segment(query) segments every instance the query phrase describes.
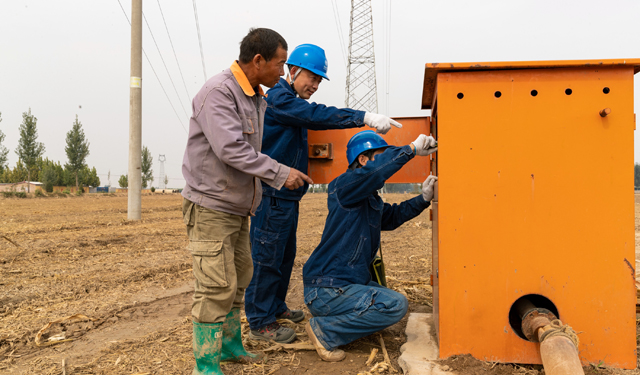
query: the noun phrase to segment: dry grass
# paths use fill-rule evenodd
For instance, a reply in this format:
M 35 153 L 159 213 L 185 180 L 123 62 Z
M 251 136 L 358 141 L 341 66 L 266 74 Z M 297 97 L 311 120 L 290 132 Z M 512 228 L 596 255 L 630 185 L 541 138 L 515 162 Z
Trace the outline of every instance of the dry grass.
M 145 374 L 190 374 L 194 365 L 191 343 L 190 296 L 189 289 L 192 281 L 191 258 L 185 249 L 187 240 L 181 216 L 181 199 L 178 195 L 143 195 L 143 221 L 131 222 L 126 220 L 127 197 L 123 195 L 109 196 L 92 195 L 39 199 L 0 198 L 0 373 L 49 374 Z M 364 338 L 346 346 L 347 359 L 339 364 L 320 362 L 314 351 L 289 349 L 265 342 L 244 341 L 250 351 L 266 353 L 263 361 L 254 365 L 224 364 L 223 371 L 227 374 L 290 374 L 303 372 L 328 375 L 364 373 L 380 362 L 386 362 L 398 369 L 399 347 L 406 341 L 401 323 L 382 332 L 389 359 L 380 352 L 367 364 L 372 348 L 382 349 L 378 336 Z M 410 311 L 431 312 L 432 292 L 429 280 L 431 265 L 431 223 L 425 211 L 420 216 L 392 232 L 383 232 L 382 241 L 389 287 L 406 295 L 411 302 Z M 298 252 L 287 301 L 290 308 L 303 308 L 301 267 L 320 240 L 327 211 L 325 194 L 308 194 L 301 203 L 298 237 Z M 537 367 L 508 365 L 481 362 L 482 372 L 533 374 Z M 50 322 L 80 313 L 90 319 L 54 323 L 41 334 L 42 347 L 35 344 L 36 334 Z M 303 324 L 286 323 L 296 330 L 302 344 L 307 341 Z M 607 369 L 595 365 L 588 373 L 634 373 Z M 387 194 L 384 199 L 393 203 L 409 198 L 405 195 Z M 640 233 L 640 203 L 636 199 L 636 233 Z

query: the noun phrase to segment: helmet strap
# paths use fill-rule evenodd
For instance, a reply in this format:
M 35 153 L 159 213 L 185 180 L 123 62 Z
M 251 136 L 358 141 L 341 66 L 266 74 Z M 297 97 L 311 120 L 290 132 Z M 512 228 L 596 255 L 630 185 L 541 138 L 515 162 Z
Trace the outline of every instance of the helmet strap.
M 302 70 L 304 68 L 302 68 L 298 66 L 297 67 L 295 74 L 291 76 L 290 83 L 291 86 L 296 94 L 297 96 L 298 94 L 296 90 L 295 91 L 294 82 L 295 80 Z

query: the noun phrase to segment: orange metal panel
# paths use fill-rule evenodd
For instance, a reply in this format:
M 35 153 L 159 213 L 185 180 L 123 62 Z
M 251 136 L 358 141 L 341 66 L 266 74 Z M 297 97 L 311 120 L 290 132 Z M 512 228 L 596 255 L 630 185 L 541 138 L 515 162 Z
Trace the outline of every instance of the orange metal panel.
M 431 109 L 435 95 L 436 78 L 438 74 L 443 72 L 466 71 L 508 70 L 525 69 L 569 68 L 584 67 L 593 67 L 632 66 L 636 74 L 640 69 L 640 59 L 605 59 L 603 60 L 577 60 L 555 61 L 527 61 L 505 62 L 477 62 L 455 63 L 427 63 L 425 67 L 425 74 L 423 87 L 422 104 L 422 109 Z
M 371 128 L 361 128 L 342 130 L 308 131 L 308 144 L 326 144 L 331 143 L 333 148 L 333 159 L 324 158 L 320 159 L 310 158 L 308 174 L 316 184 L 325 184 L 329 183 L 338 176 L 346 171 L 348 167 L 346 156 L 346 146 L 350 138 L 357 133 Z M 419 134 L 430 134 L 429 117 L 398 117 L 394 119 L 403 125 L 402 129 L 393 128 L 383 137 L 390 145 L 403 146 L 415 140 Z M 422 183 L 430 173 L 430 159 L 426 157 L 416 157 L 386 182 L 395 183 Z
M 513 303 L 523 295 L 538 294 L 550 299 L 557 308 L 561 319 L 580 333 L 580 357 L 584 361 L 631 369 L 636 367 L 634 201 L 632 164 L 634 118 L 633 85 L 634 66 L 610 61 L 596 67 L 591 62 L 542 62 L 534 69 L 498 70 L 439 73 L 437 77 L 438 186 L 437 209 L 434 213 L 436 246 L 434 292 L 441 357 L 466 353 L 485 360 L 521 363 L 541 363 L 537 345 L 517 336 L 509 323 L 508 314 Z M 601 118 L 599 111 L 610 107 L 611 114 Z

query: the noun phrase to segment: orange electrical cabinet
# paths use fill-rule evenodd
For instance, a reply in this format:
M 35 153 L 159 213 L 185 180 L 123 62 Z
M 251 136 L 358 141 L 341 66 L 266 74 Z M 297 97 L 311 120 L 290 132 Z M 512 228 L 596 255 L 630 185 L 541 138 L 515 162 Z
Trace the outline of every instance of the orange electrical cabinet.
M 316 184 L 328 184 L 335 178 L 346 171 L 348 167 L 346 155 L 346 146 L 350 138 L 357 133 L 371 128 L 365 126 L 364 128 L 357 128 L 342 130 L 308 131 L 309 155 L 309 167 L 308 174 Z M 386 134 L 381 136 L 391 145 L 402 146 L 410 143 L 416 139 L 419 134 L 430 134 L 430 117 L 398 117 L 394 119 L 404 125 L 400 130 L 394 127 Z M 430 173 L 430 169 L 433 158 L 425 157 L 415 157 L 386 182 L 393 183 L 422 183 Z
M 434 210 L 433 262 L 435 323 L 438 335 L 440 357 L 468 353 L 481 360 L 537 364 L 541 363 L 537 344 L 524 339 L 512 307 L 515 301 L 524 296 L 551 310 L 579 333 L 579 354 L 582 361 L 629 369 L 636 368 L 636 314 L 633 150 L 634 115 L 633 78 L 640 65 L 640 59 L 616 60 L 438 64 L 426 64 L 422 107 L 432 110 L 432 120 L 439 147 L 434 169 L 439 178 Z

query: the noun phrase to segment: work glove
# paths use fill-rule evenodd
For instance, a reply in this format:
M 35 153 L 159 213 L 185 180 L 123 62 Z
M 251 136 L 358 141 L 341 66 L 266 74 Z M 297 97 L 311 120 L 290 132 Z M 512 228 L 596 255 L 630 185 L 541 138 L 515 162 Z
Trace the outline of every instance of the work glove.
M 420 134 L 418 138 L 411 143 L 414 145 L 416 154 L 418 156 L 426 156 L 431 154 L 437 151 L 437 143 L 432 136 L 428 136 L 424 134 Z
M 392 125 L 398 128 L 402 128 L 401 124 L 386 116 L 381 114 L 377 114 L 369 112 L 366 112 L 364 118 L 364 123 L 372 128 L 376 129 L 376 133 L 385 134 L 390 130 Z
M 429 175 L 422 185 L 422 195 L 423 199 L 427 202 L 429 202 L 433 199 L 434 195 L 434 186 L 436 181 L 439 178 L 433 175 Z

